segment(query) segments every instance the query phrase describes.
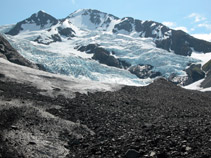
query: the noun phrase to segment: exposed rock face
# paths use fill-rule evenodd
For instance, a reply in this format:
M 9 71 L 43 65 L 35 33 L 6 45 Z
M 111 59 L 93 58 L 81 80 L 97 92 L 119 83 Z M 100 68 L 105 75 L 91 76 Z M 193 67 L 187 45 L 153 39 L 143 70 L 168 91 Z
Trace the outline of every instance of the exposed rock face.
M 162 76 L 163 75 L 159 72 L 156 72 L 152 71 L 153 67 L 152 65 L 143 65 L 139 64 L 141 65 L 132 66 L 128 69 L 131 73 L 136 75 L 138 77 L 142 79 L 150 78 L 154 78 L 158 76 Z
M 200 64 L 196 65 L 195 64 L 191 65 L 188 69 L 186 69 L 187 76 L 188 74 L 188 79 L 186 81 L 185 85 L 187 85 L 197 81 L 204 78 L 205 77 L 205 73 L 202 71 L 201 66 Z
M 187 56 L 191 55 L 193 49 L 199 52 L 205 52 L 203 53 L 211 52 L 211 43 L 209 42 L 197 39 L 184 32 L 180 30 L 175 30 L 171 29 L 160 23 L 152 21 L 143 21 L 129 17 L 122 18 L 121 20 L 117 17 L 110 14 L 104 13 L 97 10 L 85 9 L 71 14 L 67 18 L 63 19 L 64 21 L 73 18 L 77 16 L 81 16 L 83 20 L 87 21 L 94 25 L 90 28 L 87 26 L 88 29 L 94 30 L 100 28 L 100 30 L 106 30 L 110 25 L 113 19 L 117 23 L 112 29 L 113 33 L 124 33 L 129 34 L 133 32 L 136 32 L 138 36 L 143 37 L 149 38 L 153 38 L 154 41 L 157 47 L 164 49 L 168 51 L 174 51 L 174 53 L 180 55 Z M 40 29 L 49 28 L 61 21 L 42 11 L 37 12 L 39 13 L 34 14 L 30 17 L 16 24 L 8 33 L 8 34 L 12 35 L 16 35 L 20 32 L 26 27 L 30 32 L 34 27 L 38 27 Z M 74 30 L 68 26 L 67 28 L 58 27 L 58 34 L 62 36 L 68 37 L 70 38 L 75 36 Z M 32 23 L 33 27 L 29 28 Z
M 73 29 L 69 28 L 63 28 L 59 27 L 58 30 L 59 34 L 66 37 L 75 37 L 74 33 L 75 35 L 75 31 Z
M 205 64 L 203 65 L 202 70 L 206 72 L 207 72 L 211 71 L 211 60 L 210 60 Z
M 211 87 L 211 60 L 209 60 L 204 66 L 203 64 L 202 70 L 203 68 L 203 72 L 204 70 L 206 74 L 205 80 L 201 83 L 201 87 L 206 88 Z
M 175 54 L 186 56 L 190 56 L 192 52 L 192 48 L 196 51 L 201 52 L 208 53 L 206 52 L 211 52 L 211 43 L 206 41 L 197 39 L 184 32 L 180 30 L 175 30 L 171 29 L 160 23 L 159 23 L 152 21 L 143 21 L 135 19 L 134 19 L 130 17 L 126 18 L 122 18 L 120 23 L 119 23 L 114 26 L 113 33 L 118 33 L 124 31 L 130 33 L 133 31 L 140 33 L 140 37 L 149 37 L 153 38 L 155 43 L 158 48 L 160 48 L 164 49 L 168 51 L 174 51 Z M 134 30 L 132 29 L 135 28 Z
M 124 30 L 130 33 L 131 31 L 132 33 L 133 29 L 134 19 L 130 17 L 125 17 L 127 18 L 120 19 L 123 21 L 118 24 L 116 24 L 113 30 L 113 33 L 115 33 L 121 30 Z
M 8 32 L 5 34 L 16 35 L 23 30 L 23 25 L 28 25 L 33 24 L 41 29 L 46 27 L 50 27 L 58 23 L 58 20 L 52 16 L 42 11 L 38 11 L 40 12 L 34 14 L 30 17 L 20 22 L 19 22 Z M 30 28 L 29 29 L 30 31 Z
M 33 68 L 38 68 L 38 66 L 32 63 L 20 55 L 10 44 L 1 34 L 0 36 L 0 56 L 6 59 L 11 62 L 21 65 Z
M 201 52 L 208 53 L 206 52 L 211 52 L 211 43 L 203 40 L 197 39 L 180 30 L 171 30 L 172 34 L 169 38 L 161 40 L 157 40 L 156 43 L 157 47 L 162 48 L 169 51 L 169 50 L 173 50 L 175 53 L 175 54 L 187 56 L 190 56 L 192 52 L 192 48 L 196 51 Z
M 88 44 L 90 45 L 77 47 L 75 48 L 82 52 L 85 52 L 89 54 L 92 54 L 95 49 L 99 47 L 99 45 L 97 44 Z
M 104 49 L 102 48 L 96 48 L 94 54 L 95 55 L 91 58 L 94 59 L 100 62 L 100 63 L 105 64 L 109 66 L 120 67 L 120 63 L 119 62 L 115 57 L 109 55 L 111 54 Z
M 107 64 L 105 65 L 121 68 L 125 68 L 129 66 L 131 64 L 129 64 L 125 62 L 115 58 L 115 57 L 110 55 L 110 54 L 111 53 L 106 50 L 102 48 L 96 48 L 94 52 L 94 54 L 92 58 L 93 59 L 98 61 L 103 64 Z
M 49 36 L 51 37 L 47 37 L 47 39 L 42 37 L 43 36 L 38 36 L 34 41 L 38 43 L 48 45 L 54 42 L 61 42 L 62 41 L 61 37 L 57 34 L 55 34 L 53 35 Z
M 119 18 L 113 15 L 101 12 L 101 11 L 89 9 L 87 10 L 82 14 L 85 15 L 89 15 L 90 17 L 90 21 L 95 24 L 98 25 L 101 23 L 102 23 L 100 14 L 104 16 L 104 17 L 109 16 L 107 17 L 111 17 L 115 19 L 119 19 Z M 111 23 L 110 18 L 108 18 L 106 22 L 105 20 L 104 23 L 102 25 L 108 24 L 110 21 Z
M 120 19 L 112 15 L 95 10 L 85 9 L 74 12 L 66 18 L 59 20 L 41 11 L 33 15 L 29 18 L 20 22 L 9 31 L 8 34 L 15 35 L 27 28 L 32 32 L 34 28 L 29 26 L 35 26 L 37 34 L 33 34 L 32 39 L 29 31 L 30 39 L 42 44 L 48 45 L 54 42 L 61 42 L 65 38 L 64 42 L 68 39 L 74 39 L 73 45 L 80 42 L 76 41 L 82 39 L 79 35 L 83 35 L 83 31 L 87 31 L 87 35 L 92 35 L 88 32 L 93 31 L 93 37 L 99 33 L 107 35 L 108 31 L 113 31 L 114 34 L 128 34 L 128 36 L 136 38 L 138 40 L 143 37 L 151 39 L 145 40 L 150 42 L 154 41 L 157 47 L 161 48 L 173 53 L 186 56 L 191 55 L 193 49 L 200 52 L 211 52 L 211 43 L 201 40 L 196 39 L 193 37 L 182 31 L 173 30 L 163 25 L 163 24 L 152 21 L 143 21 L 135 19 L 131 17 L 127 17 Z M 77 49 L 93 55 L 92 59 L 96 60 L 103 64 L 114 67 L 128 69 L 131 65 L 126 62 L 121 60 L 121 56 L 116 57 L 114 52 L 107 50 L 116 50 L 121 52 L 120 47 L 108 47 L 108 45 L 103 43 L 103 39 L 97 38 L 100 44 L 102 42 L 103 48 L 96 44 L 91 44 L 79 47 Z M 188 78 L 181 78 L 173 74 L 169 77 L 169 80 L 175 83 L 187 85 L 202 78 L 205 74 L 199 70 L 200 68 L 192 67 L 187 70 Z M 153 72 L 150 67 L 146 66 L 143 71 L 140 64 L 130 68 L 130 72 L 136 75 L 140 78 L 146 78 L 148 77 L 152 78 L 163 75 L 158 72 Z M 0 57 L 7 59 L 9 56 L 1 53 Z M 0 50 L 5 52 L 5 47 L 0 44 Z M 116 39 L 116 35 L 112 35 L 112 38 Z M 65 74 L 63 70 L 62 68 L 61 73 Z M 134 50 L 129 49 L 129 53 Z M 92 39 L 91 42 L 97 42 Z M 151 43 L 154 49 L 154 43 Z M 120 38 L 124 38 L 124 36 L 120 36 Z M 110 40 L 106 38 L 106 42 Z M 128 60 L 132 60 L 125 56 Z M 184 65 L 180 71 L 184 69 Z M 206 68 L 202 71 L 207 71 Z M 40 30 L 40 33 L 36 29 Z M 83 39 L 81 43 L 84 43 Z M 40 68 L 45 69 L 42 66 Z
M 108 28 L 112 21 L 112 20 L 116 20 L 119 19 L 119 18 L 113 15 L 102 12 L 97 10 L 87 9 L 81 9 L 69 15 L 67 18 L 67 19 L 71 18 L 70 19 L 74 18 L 73 19 L 78 16 L 81 20 L 82 18 L 82 23 L 84 23 L 86 28 L 93 30 L 95 30 L 97 28 L 101 28 L 105 29 Z M 87 25 L 85 25 L 88 23 L 92 25 L 93 26 Z M 83 25 L 82 27 L 84 27 Z
M 202 92 L 186 90 L 162 79 L 156 80 L 150 85 L 145 87 L 140 87 L 126 86 L 116 91 L 110 91 L 98 92 L 89 91 L 85 94 L 76 93 L 74 98 L 70 98 L 70 91 L 75 88 L 76 81 L 69 83 L 70 79 L 63 78 L 49 74 L 38 72 L 29 73 L 29 68 L 17 67 L 12 64 L 14 67 L 5 71 L 2 69 L 10 66 L 1 64 L 0 83 L 0 157 L 10 158 L 15 157 L 44 157 L 48 158 L 57 157 L 75 157 L 79 158 L 92 157 L 101 157 L 105 158 L 122 157 L 133 158 L 140 157 L 147 158 L 151 157 L 162 158 L 180 158 L 184 157 L 199 158 L 205 158 L 211 156 L 210 146 L 209 141 L 211 133 L 211 125 L 210 121 L 211 117 L 211 99 L 210 92 Z M 42 85 L 33 83 L 38 78 L 45 78 L 46 83 L 49 83 L 49 89 L 53 92 L 57 93 L 60 91 L 66 92 L 51 98 L 48 92 L 45 96 Z M 16 71 L 15 66 L 19 71 L 10 76 L 11 70 Z M 18 75 L 25 76 L 21 83 Z M 86 80 L 86 84 L 90 87 L 90 82 Z M 68 97 L 64 97 L 65 93 Z M 13 80 L 17 77 L 18 80 Z
M 178 76 L 177 74 L 173 73 L 168 77 L 168 81 L 169 81 L 177 85 L 182 85 L 182 86 L 186 85 L 187 79 L 188 81 L 188 77 L 184 76 Z
M 94 54 L 92 58 L 93 59 L 99 61 L 100 63 L 119 68 L 126 68 L 130 66 L 130 64 L 126 62 L 119 59 L 117 59 L 113 56 L 112 56 L 110 52 L 96 44 L 90 44 L 86 46 L 82 46 L 75 49 L 77 49 L 81 51 L 85 51 L 85 52 L 90 54 Z
M 211 87 L 211 71 L 209 71 L 206 76 L 204 81 L 201 83 L 201 87 L 206 88 L 207 88 Z

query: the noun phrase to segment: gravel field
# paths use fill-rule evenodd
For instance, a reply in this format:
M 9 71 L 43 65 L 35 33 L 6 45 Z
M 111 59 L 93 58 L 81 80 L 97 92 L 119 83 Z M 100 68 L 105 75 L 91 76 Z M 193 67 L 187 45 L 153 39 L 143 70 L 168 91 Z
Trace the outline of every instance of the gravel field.
M 162 79 L 158 79 L 151 85 L 144 87 L 123 87 L 122 89 L 112 92 L 99 92 L 84 94 L 76 93 L 76 98 L 66 98 L 63 96 L 58 96 L 57 98 L 41 95 L 39 90 L 29 85 L 7 81 L 0 81 L 0 129 L 1 133 L 0 138 L 0 157 L 75 157 L 80 158 L 100 157 L 104 158 L 119 157 L 134 158 L 138 157 L 171 158 L 187 157 L 188 158 L 207 158 L 211 157 L 211 93 L 186 90 Z

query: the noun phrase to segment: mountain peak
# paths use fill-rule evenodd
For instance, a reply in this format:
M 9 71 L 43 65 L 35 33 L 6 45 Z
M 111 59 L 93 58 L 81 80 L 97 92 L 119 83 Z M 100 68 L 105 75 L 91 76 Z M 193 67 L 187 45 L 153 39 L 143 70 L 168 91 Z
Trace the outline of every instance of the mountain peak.
M 83 29 L 96 30 L 94 29 L 99 28 L 104 29 L 109 27 L 111 22 L 114 20 L 118 20 L 119 18 L 113 15 L 93 9 L 79 9 L 68 16 L 67 19 L 69 19 L 69 21 L 78 27 Z
M 43 10 L 39 10 L 41 11 L 38 11 L 38 13 L 47 13 Z
M 56 24 L 58 21 L 58 20 L 49 14 L 41 10 L 39 12 L 32 14 L 30 18 L 29 18 L 25 20 L 31 23 L 36 23 L 37 25 L 41 25 L 41 27 L 42 27 L 48 23 Z
M 81 15 L 94 14 L 100 14 L 109 15 L 115 17 L 119 19 L 119 18 L 115 16 L 101 11 L 94 9 L 79 9 L 69 15 L 70 17 L 73 16 Z
M 16 24 L 15 27 L 5 34 L 16 35 L 21 32 L 26 31 L 32 31 L 36 30 L 45 29 L 50 27 L 58 23 L 58 20 L 52 16 L 41 10 L 36 13 L 33 14 L 28 18 Z

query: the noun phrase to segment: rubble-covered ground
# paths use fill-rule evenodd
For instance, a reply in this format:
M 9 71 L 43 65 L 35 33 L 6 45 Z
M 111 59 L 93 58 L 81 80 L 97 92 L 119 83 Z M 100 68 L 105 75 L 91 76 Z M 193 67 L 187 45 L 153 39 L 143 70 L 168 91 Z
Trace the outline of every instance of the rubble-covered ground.
M 107 84 L 91 81 L 78 80 L 65 76 L 53 74 L 13 64 L 1 58 L 0 61 L 0 157 L 6 158 L 27 157 L 43 157 L 50 158 L 55 157 L 80 158 L 100 157 L 104 158 L 119 157 L 133 158 L 140 157 L 168 158 L 175 157 L 207 158 L 211 157 L 211 92 L 203 92 L 187 90 L 177 86 L 163 79 L 159 79 L 148 86 L 144 87 L 137 87 Z
M 74 98 L 67 98 L 61 95 L 54 97 L 43 95 L 40 90 L 27 83 L 19 83 L 6 79 L 1 73 L 0 82 L 0 157 L 77 157 L 86 158 L 95 157 L 126 157 L 130 158 L 143 157 L 156 157 L 154 158 L 176 157 L 207 158 L 211 156 L 211 93 L 186 90 L 176 86 L 162 79 L 157 80 L 151 85 L 144 87 L 125 87 L 116 91 L 99 92 L 83 94 L 77 93 Z M 56 92 L 60 89 L 54 89 Z

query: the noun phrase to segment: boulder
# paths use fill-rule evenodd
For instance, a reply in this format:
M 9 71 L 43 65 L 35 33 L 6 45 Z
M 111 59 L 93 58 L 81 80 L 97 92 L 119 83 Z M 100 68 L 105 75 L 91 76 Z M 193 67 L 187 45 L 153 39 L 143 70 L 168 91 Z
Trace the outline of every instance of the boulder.
M 185 82 L 185 85 L 187 85 L 197 81 L 204 78 L 205 77 L 205 73 L 203 72 L 201 68 L 201 64 L 192 64 L 189 68 L 185 70 L 187 74 L 188 78 Z
M 153 66 L 148 64 L 144 65 L 143 64 L 139 64 L 139 65 L 132 66 L 128 69 L 131 73 L 136 75 L 138 77 L 142 79 L 150 78 L 154 78 L 158 76 L 159 76 L 163 75 L 159 72 L 155 72 L 153 70 L 152 72 Z

